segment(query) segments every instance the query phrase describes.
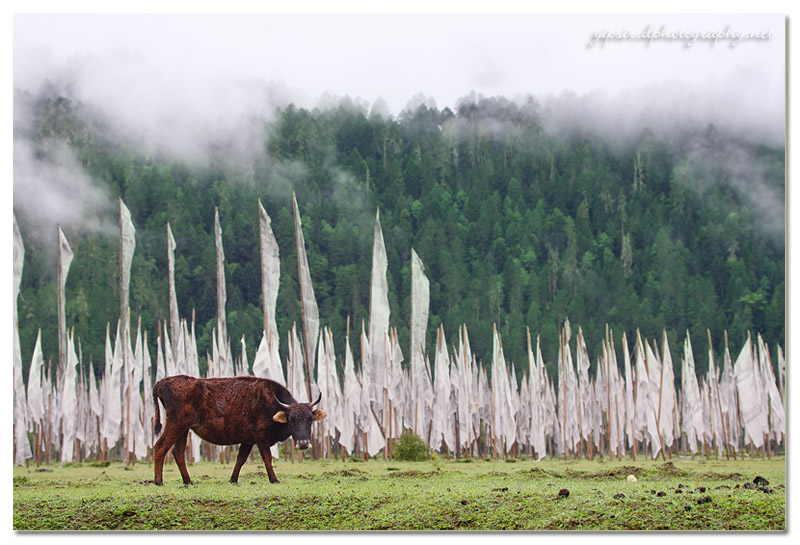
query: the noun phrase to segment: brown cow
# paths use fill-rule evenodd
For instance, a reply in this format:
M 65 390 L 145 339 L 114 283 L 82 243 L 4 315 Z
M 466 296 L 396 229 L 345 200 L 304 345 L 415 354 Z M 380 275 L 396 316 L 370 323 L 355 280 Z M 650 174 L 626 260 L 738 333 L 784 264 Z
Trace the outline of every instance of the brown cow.
M 155 485 L 163 485 L 163 465 L 166 454 L 171 448 L 185 485 L 193 484 L 185 464 L 185 451 L 189 429 L 207 442 L 219 445 L 241 444 L 230 482 L 237 483 L 240 470 L 250 453 L 253 446 L 257 445 L 264 461 L 270 482 L 279 483 L 272 466 L 271 446 L 292 436 L 298 449 L 305 450 L 310 446 L 311 423 L 325 418 L 327 414 L 321 409 L 312 409 L 321 401 L 321 393 L 314 403 L 298 403 L 285 387 L 269 379 L 247 376 L 227 378 L 197 379 L 182 374 L 161 379 L 153 388 L 155 408 L 155 435 L 161 431 L 159 399 L 165 408 L 166 420 L 163 433 L 154 446 Z

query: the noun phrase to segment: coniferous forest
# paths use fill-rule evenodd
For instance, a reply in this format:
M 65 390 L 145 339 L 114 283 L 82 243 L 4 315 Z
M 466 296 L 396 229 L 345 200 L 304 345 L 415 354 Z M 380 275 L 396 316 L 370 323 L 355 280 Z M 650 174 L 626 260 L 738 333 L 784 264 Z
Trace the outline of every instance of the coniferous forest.
M 279 107 L 269 119 L 252 119 L 250 128 L 263 143 L 255 154 L 244 154 L 224 140 L 202 150 L 203 162 L 180 160 L 118 137 L 101 114 L 53 88 L 34 95 L 17 92 L 14 106 L 27 112 L 27 123 L 15 123 L 15 143 L 24 138 L 32 156 L 43 164 L 67 153 L 87 175 L 96 191 L 84 221 L 62 226 L 75 255 L 66 282 L 66 322 L 80 340 L 82 363 L 91 362 L 98 377 L 103 374 L 106 327 L 110 322 L 112 338 L 120 310 L 117 196 L 129 207 L 137 233 L 131 276 L 131 324 L 140 320 L 154 354 L 158 323 L 169 319 L 166 224 L 170 224 L 177 245 L 175 275 L 180 316 L 195 319 L 201 371 L 205 367 L 217 310 L 214 212 L 219 209 L 225 255 L 228 330 L 234 356 L 239 358 L 242 335 L 251 363 L 262 332 L 258 199 L 269 214 L 280 250 L 281 277 L 276 314 L 282 360 L 287 354 L 287 332 L 302 319 L 291 198 L 296 193 L 321 324 L 331 327 L 338 352 L 343 347 L 348 319 L 355 358 L 359 362 L 358 334 L 368 319 L 374 221 L 378 210 L 388 256 L 390 319 L 408 361 L 410 304 L 410 259 L 412 246 L 423 261 L 431 287 L 427 350 L 433 354 L 436 328 L 442 324 L 452 344 L 460 324 L 467 324 L 473 352 L 485 362 L 491 357 L 493 323 L 502 335 L 504 353 L 521 378 L 527 366 L 527 327 L 534 339 L 538 334 L 549 375 L 555 377 L 559 327 L 565 319 L 582 328 L 593 366 L 608 325 L 619 348 L 625 331 L 630 342 L 638 328 L 648 339 L 659 339 L 663 328 L 676 351 L 689 331 L 697 354 L 704 354 L 710 332 L 716 355 L 724 351 L 725 331 L 733 353 L 749 335 L 761 333 L 771 350 L 785 345 L 785 148 L 703 121 L 673 129 L 645 125 L 625 142 L 579 122 L 564 131 L 551 127 L 548 109 L 532 99 L 519 101 L 470 95 L 451 107 L 440 108 L 417 99 L 397 116 L 344 99 L 323 108 Z M 18 318 L 25 378 L 39 327 L 46 361 L 57 364 L 56 229 L 43 233 L 38 218 L 15 204 L 15 213 L 26 248 Z M 697 374 L 706 372 L 707 357 L 697 357 Z M 778 208 L 766 197 L 778 196 Z

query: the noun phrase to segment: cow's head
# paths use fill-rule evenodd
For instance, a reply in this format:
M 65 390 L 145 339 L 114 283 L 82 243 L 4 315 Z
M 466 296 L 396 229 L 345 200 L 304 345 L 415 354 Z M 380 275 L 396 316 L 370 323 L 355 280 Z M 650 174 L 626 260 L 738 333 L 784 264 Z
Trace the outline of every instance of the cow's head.
M 327 416 L 326 412 L 320 409 L 313 409 L 321 400 L 322 395 L 321 391 L 316 401 L 312 403 L 297 403 L 285 404 L 276 398 L 277 403 L 284 409 L 273 415 L 273 420 L 280 423 L 288 424 L 290 428 L 290 432 L 298 449 L 303 450 L 309 448 L 311 436 L 311 426 L 312 422 L 323 420 Z

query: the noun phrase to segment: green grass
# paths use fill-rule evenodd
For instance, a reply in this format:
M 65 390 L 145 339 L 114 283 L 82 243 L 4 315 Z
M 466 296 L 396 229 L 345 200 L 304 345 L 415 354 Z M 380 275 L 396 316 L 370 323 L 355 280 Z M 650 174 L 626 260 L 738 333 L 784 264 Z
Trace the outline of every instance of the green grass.
M 280 484 L 270 484 L 261 463 L 247 462 L 236 486 L 227 482 L 233 465 L 202 463 L 188 466 L 196 486 L 184 488 L 174 462 L 165 466 L 163 488 L 146 482 L 153 478 L 152 465 L 140 463 L 128 469 L 116 462 L 104 468 L 87 464 L 64 467 L 50 465 L 47 471 L 14 467 L 13 527 L 17 530 L 785 530 L 785 458 L 735 461 L 677 458 L 670 462 L 646 460 L 599 461 L 551 460 L 536 462 L 529 459 L 408 462 L 373 460 L 368 462 L 314 461 L 275 463 Z M 759 474 L 769 480 L 768 492 L 743 487 Z M 636 484 L 625 481 L 628 474 L 637 475 Z M 567 497 L 558 496 L 561 489 L 570 491 Z

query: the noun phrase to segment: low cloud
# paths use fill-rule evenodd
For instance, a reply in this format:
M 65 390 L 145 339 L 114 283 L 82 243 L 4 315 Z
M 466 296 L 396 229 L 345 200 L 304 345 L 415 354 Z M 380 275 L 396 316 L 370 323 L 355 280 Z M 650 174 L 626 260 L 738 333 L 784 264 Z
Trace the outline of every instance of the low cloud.
M 545 129 L 552 134 L 564 135 L 581 130 L 607 139 L 619 149 L 635 144 L 645 128 L 662 135 L 678 136 L 711 124 L 752 141 L 760 141 L 781 147 L 785 141 L 785 95 L 783 91 L 784 80 L 772 80 L 767 69 L 751 66 L 738 68 L 723 77 L 710 78 L 703 84 L 693 84 L 678 80 L 667 80 L 658 84 L 650 84 L 618 93 L 596 91 L 581 95 L 568 91 L 555 95 L 548 95 L 542 99 Z M 774 92 L 763 94 L 753 87 L 752 81 L 761 81 Z
M 27 235 L 34 237 L 49 247 L 56 248 L 56 226 L 60 224 L 65 231 L 73 230 L 111 236 L 118 232 L 114 221 L 109 219 L 115 217 L 114 201 L 102 185 L 88 175 L 69 147 L 60 140 L 49 139 L 35 145 L 31 141 L 14 139 L 14 186 L 13 199 L 14 207 L 27 221 Z
M 41 65 L 21 69 L 15 73 L 15 86 L 35 94 L 46 85 L 54 86 L 68 98 L 79 103 L 91 105 L 106 122 L 110 138 L 138 150 L 146 156 L 160 155 L 200 166 L 207 165 L 221 152 L 232 164 L 264 153 L 264 123 L 272 117 L 275 109 L 288 103 L 289 91 L 284 85 L 256 79 L 210 77 L 179 72 L 165 73 L 154 68 L 140 55 L 121 51 L 111 52 L 102 55 L 88 54 L 75 56 L 61 64 L 52 62 L 45 49 L 31 50 L 29 59 L 39 59 Z

